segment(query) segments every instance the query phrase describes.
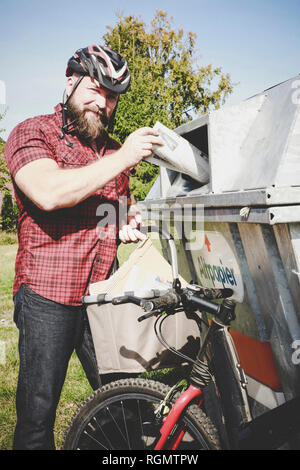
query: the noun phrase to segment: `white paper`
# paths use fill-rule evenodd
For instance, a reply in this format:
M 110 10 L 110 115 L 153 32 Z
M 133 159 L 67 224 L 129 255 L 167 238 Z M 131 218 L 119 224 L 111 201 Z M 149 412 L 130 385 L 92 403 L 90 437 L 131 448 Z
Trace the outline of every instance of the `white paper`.
M 166 290 L 171 288 L 172 284 L 167 282 L 159 277 L 159 275 L 151 271 L 142 268 L 138 266 L 133 266 L 130 272 L 129 276 L 125 285 L 124 291 L 133 291 L 145 289 L 159 289 L 161 290 L 166 289 Z
M 209 182 L 209 168 L 208 157 L 185 139 L 159 122 L 156 123 L 153 128 L 157 131 L 164 142 L 164 146 L 155 146 L 155 154 L 145 160 L 156 165 L 165 167 L 190 176 L 204 185 Z

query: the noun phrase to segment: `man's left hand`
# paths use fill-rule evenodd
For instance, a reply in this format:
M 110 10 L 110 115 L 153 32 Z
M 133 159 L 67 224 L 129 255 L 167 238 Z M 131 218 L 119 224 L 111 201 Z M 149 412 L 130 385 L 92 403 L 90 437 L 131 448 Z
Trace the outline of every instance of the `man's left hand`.
M 119 232 L 119 239 L 124 243 L 138 242 L 139 241 L 144 240 L 148 237 L 146 235 L 139 231 L 142 222 L 142 218 L 141 214 L 136 205 L 131 205 L 128 214 L 128 224 L 123 225 Z

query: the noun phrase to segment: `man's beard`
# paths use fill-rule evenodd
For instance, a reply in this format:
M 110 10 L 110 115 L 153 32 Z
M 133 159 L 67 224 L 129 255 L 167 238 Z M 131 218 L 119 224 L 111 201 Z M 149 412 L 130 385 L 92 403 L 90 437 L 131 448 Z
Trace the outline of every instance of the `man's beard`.
M 79 108 L 74 102 L 73 97 L 67 102 L 68 116 L 71 122 L 74 121 L 72 125 L 74 129 L 78 136 L 88 141 L 93 141 L 102 136 L 103 138 L 106 134 L 105 128 L 108 124 L 108 118 L 106 112 L 102 110 L 95 114 L 91 113 L 89 117 L 86 116 L 86 112 L 89 111 L 97 112 L 97 110 L 92 107 L 81 110 Z

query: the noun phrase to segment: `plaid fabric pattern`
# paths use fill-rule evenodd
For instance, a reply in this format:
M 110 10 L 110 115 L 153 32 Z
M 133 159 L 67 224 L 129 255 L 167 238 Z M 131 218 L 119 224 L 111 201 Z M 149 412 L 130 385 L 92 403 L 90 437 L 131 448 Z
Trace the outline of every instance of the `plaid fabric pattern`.
M 89 283 L 107 279 L 117 252 L 116 236 L 118 232 L 119 211 L 121 207 L 126 216 L 127 199 L 130 195 L 129 182 L 129 171 L 120 174 L 90 197 L 73 207 L 47 212 L 41 210 L 36 206 L 19 190 L 14 181 L 14 177 L 19 169 L 33 160 L 44 158 L 53 158 L 61 168 L 78 168 L 96 161 L 97 156 L 90 147 L 86 145 L 72 133 L 67 136 L 68 141 L 73 144 L 73 148 L 68 147 L 60 137 L 62 120 L 61 105 L 57 105 L 54 114 L 35 117 L 27 120 L 16 127 L 11 133 L 6 144 L 5 157 L 12 176 L 19 213 L 18 229 L 19 245 L 15 267 L 14 296 L 23 282 L 39 295 L 62 304 L 77 305 L 81 303 L 81 296 L 87 294 Z M 117 142 L 109 138 L 101 145 L 100 156 L 112 154 L 120 147 Z M 108 210 L 113 217 L 108 218 L 104 209 Z

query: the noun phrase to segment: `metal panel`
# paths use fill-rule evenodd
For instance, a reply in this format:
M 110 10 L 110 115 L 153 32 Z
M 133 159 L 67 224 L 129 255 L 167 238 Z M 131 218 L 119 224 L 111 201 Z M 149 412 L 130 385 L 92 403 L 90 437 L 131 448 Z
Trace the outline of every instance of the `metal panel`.
M 296 222 L 300 221 L 300 205 L 295 206 L 293 205 L 294 206 L 289 206 L 273 207 L 269 209 L 270 224 L 275 225 L 275 224 L 290 223 Z
M 268 208 L 251 208 L 250 212 L 247 218 L 241 216 L 240 212 L 240 208 L 229 208 L 224 207 L 220 208 L 211 208 L 205 209 L 205 221 L 232 222 L 236 223 L 241 222 L 266 224 L 270 224 L 271 220 L 272 214 Z
M 272 327 L 271 315 L 276 305 L 274 293 L 274 284 L 272 278 L 272 272 L 262 235 L 260 224 L 239 224 L 239 230 L 244 250 L 251 275 L 255 288 L 256 295 L 260 305 L 266 329 L 267 337 L 269 340 Z
M 300 223 L 288 225 L 282 224 L 274 225 L 274 236 L 275 236 L 278 248 L 285 272 L 291 295 L 292 296 L 297 315 L 300 322 L 300 268 L 298 256 L 300 255 Z
M 257 96 L 238 105 L 223 108 L 211 114 L 209 122 L 209 154 L 212 191 L 217 193 L 244 188 L 240 184 L 241 175 L 245 174 L 244 167 L 246 163 L 241 157 L 240 151 L 243 144 L 248 135 L 249 130 L 257 117 L 265 99 L 265 96 Z M 248 178 L 251 176 L 247 172 Z
M 266 337 L 262 323 L 262 318 L 258 302 L 255 302 L 256 298 L 253 294 L 253 285 L 247 264 L 240 237 L 238 232 L 238 228 L 237 224 L 210 222 L 205 221 L 204 228 L 206 233 L 213 231 L 220 233 L 227 241 L 239 265 L 244 285 L 244 298 L 242 303 L 237 303 L 236 308 L 236 320 L 232 324 L 232 328 L 240 332 L 259 340 L 265 340 Z M 190 256 L 194 256 L 192 252 Z M 249 299 L 253 299 L 253 302 Z
M 210 113 L 208 113 L 184 124 L 175 129 L 175 132 L 182 136 L 191 132 L 192 132 L 200 127 L 207 125 L 209 123 L 209 119 Z
M 277 186 L 289 186 L 294 185 L 299 186 L 299 175 L 298 171 L 300 148 L 300 119 L 299 104 L 298 106 L 298 113 L 294 115 L 293 123 L 292 121 L 291 125 L 291 129 L 286 144 L 286 148 L 282 159 L 278 168 L 275 184 Z M 280 121 L 284 122 L 285 118 L 282 115 Z M 293 101 L 291 96 L 290 99 L 290 103 Z M 300 84 L 300 82 L 298 79 L 298 88 Z M 291 91 L 293 94 L 293 87 Z M 292 115 L 292 109 L 291 111 L 291 117 Z
M 300 205 L 300 187 L 274 188 L 273 187 L 256 190 L 229 192 L 217 194 L 189 194 L 183 197 L 164 198 L 158 188 L 154 191 L 154 186 L 152 191 L 143 203 L 149 206 L 155 199 L 155 203 L 167 203 L 198 204 L 202 204 L 207 207 L 242 207 L 247 206 L 251 207 L 268 206 Z M 165 187 L 171 181 L 169 180 L 164 182 Z M 160 184 L 159 179 L 154 185 L 155 186 Z
M 292 94 L 294 91 L 292 87 L 293 80 L 290 80 L 273 88 L 265 93 L 266 99 L 255 121 L 249 130 L 249 133 L 240 150 L 240 159 L 243 163 L 243 170 L 240 174 L 232 189 L 240 189 L 259 188 L 273 185 L 282 186 L 292 185 L 295 179 L 291 180 L 287 179 L 286 168 L 285 151 L 288 139 L 293 129 L 293 124 L 297 111 L 297 106 L 292 99 Z
M 269 207 L 257 206 L 259 207 L 245 206 L 249 208 L 247 215 L 242 215 L 241 211 L 241 207 L 225 206 L 213 207 L 204 205 L 205 220 L 212 221 L 238 223 L 253 223 L 266 224 L 270 225 L 292 223 L 300 221 L 300 205 Z M 182 198 L 150 200 L 140 204 L 140 207 L 151 212 L 154 219 L 164 218 L 168 217 L 170 210 L 177 212 L 184 213 L 186 216 L 197 209 L 197 205 L 200 207 L 205 198 L 195 197 L 196 198 Z
M 234 245 L 235 247 L 241 270 L 245 288 L 246 295 L 243 304 L 244 304 L 241 308 L 243 309 L 245 304 L 249 306 L 249 310 L 247 307 L 247 313 L 255 318 L 255 320 L 258 332 L 258 336 L 252 335 L 252 336 L 257 339 L 261 341 L 267 341 L 267 335 L 266 328 L 260 305 L 258 301 L 254 283 L 250 272 L 242 241 L 240 235 L 239 231 L 238 224 L 230 224 L 230 228 Z M 249 328 L 238 328 L 238 331 L 245 334 L 250 335 Z
M 285 395 L 287 399 L 291 398 L 300 392 L 300 379 L 299 368 L 292 363 L 292 345 L 294 337 L 300 337 L 299 326 L 290 294 L 287 281 L 272 231 L 270 227 L 252 224 L 240 224 L 239 228 L 249 268 L 266 327 L 266 331 L 272 348 Z

